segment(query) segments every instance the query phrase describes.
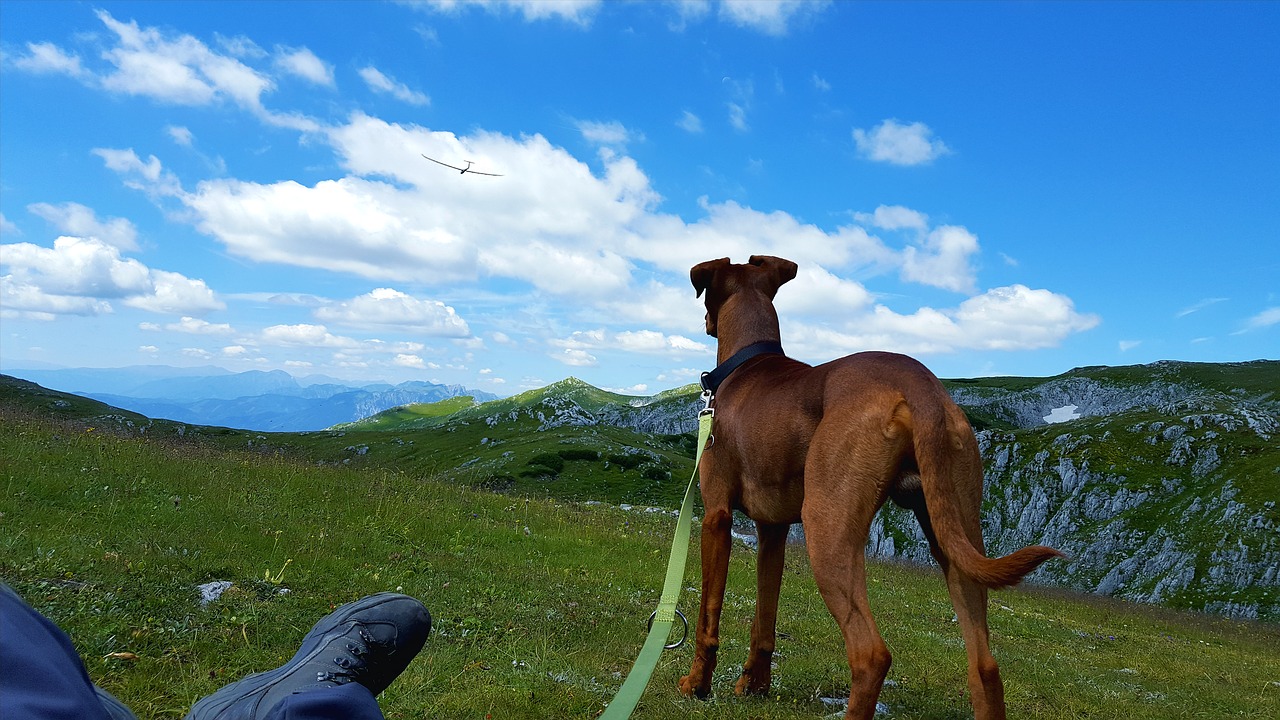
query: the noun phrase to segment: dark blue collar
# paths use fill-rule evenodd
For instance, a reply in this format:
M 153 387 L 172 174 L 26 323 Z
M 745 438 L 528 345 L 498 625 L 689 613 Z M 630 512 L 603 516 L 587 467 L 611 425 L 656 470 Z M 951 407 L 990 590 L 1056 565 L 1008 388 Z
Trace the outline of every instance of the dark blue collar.
M 761 354 L 785 354 L 780 342 L 772 341 L 761 341 L 747 346 L 716 367 L 713 371 L 701 373 L 701 385 L 704 391 L 714 394 L 723 381 L 727 379 L 734 371 L 749 360 Z

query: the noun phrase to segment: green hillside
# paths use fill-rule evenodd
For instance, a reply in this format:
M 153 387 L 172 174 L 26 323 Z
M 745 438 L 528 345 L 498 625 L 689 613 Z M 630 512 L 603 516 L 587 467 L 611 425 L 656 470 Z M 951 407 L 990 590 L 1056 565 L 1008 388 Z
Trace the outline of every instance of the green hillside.
M 400 589 L 426 601 L 437 623 L 426 651 L 380 699 L 389 718 L 591 718 L 613 696 L 641 645 L 643 621 L 655 605 L 674 520 L 661 514 L 470 489 L 441 477 L 368 459 L 391 449 L 382 446 L 317 465 L 305 452 L 341 452 L 362 434 L 321 433 L 292 437 L 162 425 L 7 382 L 0 384 L 0 575 L 71 634 L 93 677 L 146 718 L 180 718 L 195 699 L 250 671 L 273 667 L 291 655 L 306 628 L 335 605 L 375 591 Z M 1280 628 L 1273 624 L 1236 622 L 1030 589 L 994 593 L 991 626 L 1001 664 L 1012 718 L 1272 718 L 1280 714 Z M 781 719 L 826 717 L 838 709 L 849 683 L 840 636 L 815 590 L 804 554 L 794 547 L 786 563 L 774 690 L 768 699 L 735 699 L 731 688 L 748 639 L 754 592 L 754 556 L 735 543 L 723 626 L 722 663 L 710 702 L 683 699 L 674 688 L 692 658 L 689 645 L 665 654 L 635 718 Z M 872 562 L 870 573 L 871 604 L 895 658 L 882 699 L 889 718 L 962 718 L 971 715 L 964 698 L 964 654 L 943 584 L 935 572 Z M 222 597 L 202 607 L 196 585 L 216 579 L 235 583 Z M 686 592 L 680 606 L 689 614 L 697 605 L 697 589 Z M 685 586 L 699 586 L 695 549 Z

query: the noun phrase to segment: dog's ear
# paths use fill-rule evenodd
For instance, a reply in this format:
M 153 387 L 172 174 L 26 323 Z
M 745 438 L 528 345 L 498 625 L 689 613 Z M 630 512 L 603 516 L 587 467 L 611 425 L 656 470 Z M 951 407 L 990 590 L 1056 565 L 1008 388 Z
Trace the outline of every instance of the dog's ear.
M 691 282 L 696 291 L 695 297 L 700 297 L 704 291 L 710 288 L 716 272 L 730 264 L 730 260 L 727 257 L 700 263 L 692 268 L 690 272 Z
M 754 255 L 749 258 L 750 265 L 759 267 L 768 273 L 771 294 L 776 292 L 781 285 L 795 278 L 798 271 L 798 264 L 782 258 L 771 256 Z

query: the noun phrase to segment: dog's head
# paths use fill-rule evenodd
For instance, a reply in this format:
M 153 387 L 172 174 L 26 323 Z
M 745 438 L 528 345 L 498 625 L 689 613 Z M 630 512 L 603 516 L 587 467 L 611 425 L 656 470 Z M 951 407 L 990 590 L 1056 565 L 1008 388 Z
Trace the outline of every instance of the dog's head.
M 720 310 L 726 300 L 738 292 L 751 291 L 761 293 L 770 302 L 781 285 L 796 277 L 798 267 L 795 262 L 772 256 L 753 255 L 747 264 L 732 264 L 728 258 L 707 261 L 694 266 L 690 272 L 690 278 L 699 298 L 705 291 L 706 321 L 706 333 L 717 338 L 717 322 Z

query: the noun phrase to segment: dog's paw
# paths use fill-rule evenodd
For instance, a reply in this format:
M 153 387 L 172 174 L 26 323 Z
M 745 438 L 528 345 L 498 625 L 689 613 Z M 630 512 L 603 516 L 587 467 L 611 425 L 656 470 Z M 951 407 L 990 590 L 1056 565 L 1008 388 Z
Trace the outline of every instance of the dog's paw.
M 692 675 L 686 675 L 681 678 L 678 684 L 680 692 L 687 697 L 695 697 L 698 699 L 706 699 L 710 694 L 710 688 L 701 684 L 696 683 Z
M 763 696 L 768 694 L 771 686 L 771 674 L 767 672 L 763 673 L 762 676 L 752 673 L 744 672 L 738 680 L 735 686 L 735 694 L 739 696 L 749 695 L 754 696 Z

